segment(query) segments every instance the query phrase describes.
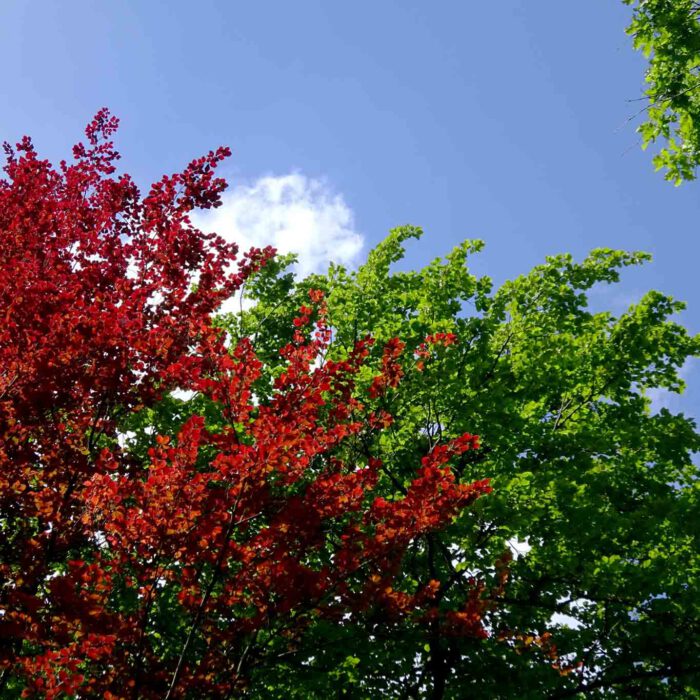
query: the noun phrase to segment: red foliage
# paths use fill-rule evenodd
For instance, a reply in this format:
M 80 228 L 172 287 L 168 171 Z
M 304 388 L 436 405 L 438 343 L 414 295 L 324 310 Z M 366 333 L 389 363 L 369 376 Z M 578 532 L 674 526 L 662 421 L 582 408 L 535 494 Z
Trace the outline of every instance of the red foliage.
M 144 198 L 128 175 L 114 176 L 117 154 L 109 139 L 118 124 L 104 109 L 87 128 L 87 144 L 74 147 L 75 163 L 55 168 L 39 158 L 28 138 L 7 152 L 6 179 L 0 182 L 0 544 L 0 669 L 23 679 L 25 696 L 148 697 L 180 696 L 195 686 L 199 697 L 226 696 L 245 680 L 246 661 L 255 659 L 257 632 L 270 629 L 293 640 L 316 618 L 337 616 L 379 602 L 400 616 L 420 612 L 435 596 L 435 581 L 414 595 L 391 591 L 391 579 L 412 539 L 444 527 L 465 505 L 490 490 L 486 481 L 458 485 L 448 464 L 452 457 L 478 445 L 469 434 L 428 454 L 404 497 L 388 501 L 374 494 L 382 464 L 353 446 L 390 423 L 389 415 L 371 410 L 358 399 L 356 378 L 369 353 L 371 338 L 358 343 L 346 362 L 318 361 L 330 339 L 321 294 L 315 290 L 295 321 L 294 341 L 280 350 L 285 369 L 275 380 L 273 400 L 257 406 L 254 388 L 262 373 L 252 342 L 243 337 L 229 350 L 211 315 L 273 251 L 253 249 L 238 259 L 236 246 L 195 229 L 187 216 L 195 208 L 218 206 L 225 183 L 214 172 L 228 151 L 224 148 L 192 162 L 182 173 L 161 179 Z M 145 461 L 118 445 L 118 425 L 124 417 L 152 406 L 174 388 L 195 390 L 218 408 L 214 426 L 195 414 L 173 436 L 157 435 Z M 376 398 L 400 382 L 402 343 L 395 339 L 385 347 L 381 374 L 370 384 L 369 397 Z M 153 636 L 154 617 L 165 601 L 181 624 L 167 644 Z M 471 634 L 483 634 L 476 603 L 467 623 L 451 615 L 444 623 L 452 631 L 461 625 Z

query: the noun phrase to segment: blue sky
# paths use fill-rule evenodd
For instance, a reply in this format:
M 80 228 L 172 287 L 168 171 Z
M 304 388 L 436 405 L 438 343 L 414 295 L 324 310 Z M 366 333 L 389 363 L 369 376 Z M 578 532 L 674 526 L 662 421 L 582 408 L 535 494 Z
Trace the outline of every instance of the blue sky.
M 123 121 L 118 143 L 125 168 L 144 184 L 218 145 L 227 143 L 235 153 L 226 170 L 234 186 L 225 213 L 244 239 L 269 236 L 310 256 L 309 269 L 334 256 L 350 260 L 379 240 L 390 227 L 405 223 L 422 225 L 427 235 L 409 250 L 408 264 L 420 265 L 465 238 L 484 238 L 488 246 L 474 267 L 499 281 L 526 271 L 549 254 L 568 251 L 580 256 L 597 246 L 647 250 L 655 255 L 654 264 L 627 274 L 623 287 L 606 299 L 617 311 L 648 288 L 659 288 L 691 304 L 682 320 L 695 332 L 700 331 L 699 258 L 700 182 L 674 189 L 653 168 L 627 118 L 637 110 L 644 65 L 624 33 L 630 10 L 619 1 L 507 0 L 500 2 L 417 1 L 281 2 L 124 0 L 112 3 L 88 1 L 6 0 L 0 4 L 0 52 L 5 100 L 0 108 L 0 139 L 14 140 L 28 132 L 48 158 L 62 158 L 97 108 L 108 105 Z M 691 391 L 682 405 L 697 415 L 700 402 L 700 367 L 688 374 Z M 260 217 L 261 206 L 273 217 Z

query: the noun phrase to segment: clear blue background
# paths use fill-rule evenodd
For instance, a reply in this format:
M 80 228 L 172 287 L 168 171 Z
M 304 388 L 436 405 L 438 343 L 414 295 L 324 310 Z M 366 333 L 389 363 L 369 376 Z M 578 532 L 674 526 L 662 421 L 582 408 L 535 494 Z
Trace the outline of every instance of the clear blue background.
M 654 286 L 690 303 L 682 319 L 695 333 L 700 329 L 699 258 L 700 182 L 674 188 L 652 169 L 649 154 L 640 152 L 634 126 L 625 122 L 640 106 L 628 101 L 641 95 L 644 62 L 624 33 L 631 11 L 618 0 L 503 0 L 499 2 L 384 0 L 345 2 L 285 2 L 148 0 L 115 2 L 6 0 L 0 6 L 0 50 L 3 98 L 0 108 L 0 139 L 14 140 L 31 133 L 41 152 L 54 159 L 64 157 L 93 113 L 105 104 L 123 120 L 119 143 L 125 168 L 144 184 L 217 145 L 228 144 L 234 149 L 233 171 L 245 177 L 298 170 L 307 175 L 325 177 L 355 211 L 356 225 L 371 246 L 396 224 L 413 223 L 425 227 L 427 237 L 410 248 L 408 263 L 418 266 L 466 237 L 484 238 L 488 245 L 475 267 L 500 281 L 528 270 L 550 253 L 570 251 L 579 256 L 596 245 L 650 251 L 655 263 L 627 275 L 622 289 L 605 300 L 619 311 L 633 297 Z M 691 389 L 681 405 L 700 415 L 700 368 L 688 373 Z

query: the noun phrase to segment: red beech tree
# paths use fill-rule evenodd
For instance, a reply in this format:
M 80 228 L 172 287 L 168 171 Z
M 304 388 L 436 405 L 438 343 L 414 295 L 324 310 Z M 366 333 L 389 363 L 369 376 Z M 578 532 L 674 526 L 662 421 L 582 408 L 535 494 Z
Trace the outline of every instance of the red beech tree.
M 461 610 L 442 610 L 437 581 L 421 581 L 411 590 L 393 590 L 394 576 L 412 540 L 447 526 L 467 504 L 490 490 L 486 481 L 458 485 L 449 466 L 451 458 L 477 446 L 469 434 L 426 453 L 400 498 L 382 498 L 383 465 L 372 456 L 372 439 L 392 424 L 390 414 L 377 408 L 376 399 L 393 391 L 405 372 L 420 371 L 427 358 L 402 359 L 403 344 L 396 338 L 385 347 L 381 375 L 368 378 L 365 360 L 373 339 L 362 339 L 342 363 L 324 357 L 332 332 L 326 324 L 323 295 L 314 291 L 296 319 L 293 341 L 281 349 L 270 399 L 258 402 L 255 384 L 267 380 L 250 338 L 230 339 L 212 323 L 212 314 L 274 251 L 253 249 L 239 258 L 236 246 L 195 229 L 188 216 L 193 209 L 217 206 L 225 183 L 214 171 L 229 151 L 220 149 L 192 162 L 182 173 L 162 178 L 143 198 L 129 176 L 114 174 L 117 155 L 110 138 L 118 122 L 103 109 L 86 130 L 87 143 L 74 147 L 74 162 L 55 168 L 39 158 L 28 138 L 7 151 L 6 175 L 0 189 L 0 696 L 132 698 L 229 697 L 245 690 L 253 668 L 290 652 L 317 620 L 337 621 L 378 610 L 387 618 L 443 627 L 445 634 L 486 635 L 481 618 L 487 605 L 477 582 Z M 182 416 L 173 434 L 161 434 L 150 424 L 151 447 L 143 453 L 131 448 L 122 431 L 134 416 L 149 416 L 176 388 L 197 392 L 200 411 Z

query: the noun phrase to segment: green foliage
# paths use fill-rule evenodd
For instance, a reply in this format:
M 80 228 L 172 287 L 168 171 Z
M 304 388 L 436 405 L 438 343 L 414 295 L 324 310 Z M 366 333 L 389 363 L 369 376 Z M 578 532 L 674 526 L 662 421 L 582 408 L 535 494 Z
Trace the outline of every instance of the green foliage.
M 676 184 L 695 178 L 700 158 L 700 4 L 695 0 L 623 0 L 626 4 L 635 6 L 633 20 L 627 31 L 633 36 L 635 48 L 642 51 L 650 61 L 646 76 L 647 88 L 645 94 L 649 105 L 645 107 L 646 121 L 639 126 L 644 148 L 658 141 L 665 144 L 653 159 L 657 169 L 665 169 L 665 177 Z
M 442 535 L 415 542 L 394 587 L 405 590 L 434 578 L 441 581 L 445 605 L 474 574 L 494 581 L 494 562 L 512 547 L 531 546 L 510 564 L 510 578 L 490 618 L 491 634 L 487 640 L 436 637 L 429 626 L 392 625 L 379 611 L 332 625 L 318 623 L 275 669 L 259 668 L 251 693 L 253 697 L 443 697 L 447 698 L 640 697 L 695 697 L 700 687 L 700 587 L 698 470 L 691 460 L 700 443 L 694 420 L 665 410 L 652 410 L 649 390 L 683 391 L 679 368 L 700 352 L 700 342 L 673 319 L 684 305 L 660 293 L 650 292 L 620 316 L 587 309 L 588 295 L 593 286 L 618 282 L 621 269 L 648 261 L 649 255 L 599 249 L 579 263 L 566 254 L 548 258 L 543 265 L 493 291 L 490 280 L 470 273 L 469 257 L 483 247 L 479 241 L 467 241 L 420 271 L 391 272 L 391 265 L 402 258 L 404 241 L 421 236 L 419 228 L 394 229 L 356 273 L 335 265 L 327 273 L 296 282 L 281 265 L 263 270 L 248 288 L 253 307 L 221 321 L 234 334 L 255 333 L 259 350 L 270 367 L 310 286 L 325 289 L 334 339 L 329 355 L 341 359 L 368 332 L 377 337 L 374 372 L 381 362 L 381 342 L 397 335 L 407 343 L 403 361 L 412 364 L 426 335 L 454 332 L 456 344 L 434 347 L 423 372 L 409 374 L 394 393 L 376 400 L 398 418 L 372 449 L 383 457 L 386 493 L 400 493 L 416 455 L 468 430 L 481 436 L 483 448 L 466 454 L 458 470 L 465 481 L 489 477 L 495 489 Z M 257 387 L 264 402 L 267 382 Z

